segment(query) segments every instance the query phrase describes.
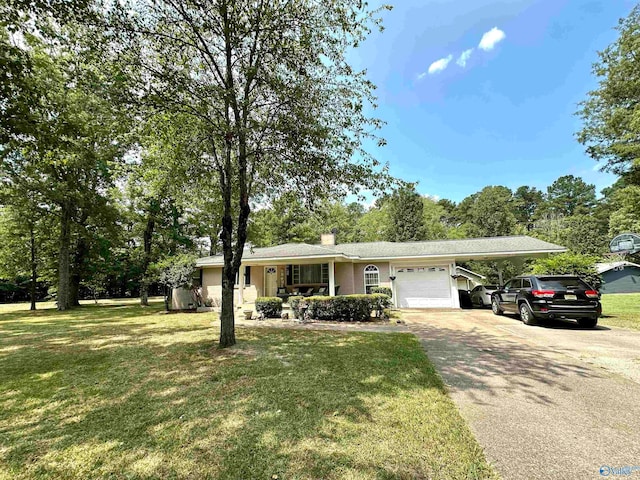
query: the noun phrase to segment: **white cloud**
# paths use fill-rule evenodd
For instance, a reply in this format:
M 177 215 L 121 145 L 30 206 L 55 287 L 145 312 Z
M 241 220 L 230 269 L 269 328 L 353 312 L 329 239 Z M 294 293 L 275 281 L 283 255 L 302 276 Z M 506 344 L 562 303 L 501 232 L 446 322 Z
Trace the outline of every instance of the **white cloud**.
M 417 78 L 419 79 L 417 80 L 421 80 L 428 74 L 425 72 L 421 73 L 420 73 Z
M 464 68 L 466 66 L 467 62 L 471 56 L 472 53 L 474 49 L 472 48 L 467 50 L 466 50 L 461 53 L 456 62 L 458 65 Z
M 429 66 L 428 71 L 429 74 L 433 74 L 438 73 L 446 69 L 453 57 L 451 54 L 446 57 L 438 60 L 434 62 Z
M 496 45 L 506 37 L 505 33 L 501 30 L 496 27 L 494 27 L 483 35 L 479 44 L 478 47 L 483 50 L 486 51 L 492 50 Z

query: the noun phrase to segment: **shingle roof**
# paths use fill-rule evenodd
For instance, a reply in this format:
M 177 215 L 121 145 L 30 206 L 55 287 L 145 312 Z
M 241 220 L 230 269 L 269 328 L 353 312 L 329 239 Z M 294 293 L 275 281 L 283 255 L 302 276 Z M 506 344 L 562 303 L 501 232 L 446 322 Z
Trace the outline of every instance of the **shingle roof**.
M 636 267 L 640 267 L 640 265 L 631 262 L 625 261 L 617 261 L 619 262 L 603 263 L 596 263 L 596 271 L 600 274 L 618 267 L 624 267 L 629 266 Z
M 492 237 L 450 240 L 444 240 L 413 242 L 379 242 L 342 244 L 332 247 L 348 255 L 366 258 L 420 257 L 425 256 L 449 256 L 477 254 L 517 253 L 525 252 L 552 251 L 561 252 L 567 250 L 563 247 L 534 238 L 525 236 L 506 236 L 504 237 Z
M 243 255 L 244 261 L 255 260 L 286 259 L 325 257 L 342 257 L 355 260 L 362 259 L 424 258 L 433 257 L 482 256 L 518 254 L 534 254 L 560 252 L 566 251 L 564 247 L 527 236 L 507 236 L 452 240 L 446 240 L 411 242 L 384 242 L 350 243 L 326 246 L 293 243 L 264 248 L 246 249 Z M 200 258 L 196 266 L 223 265 L 222 255 Z

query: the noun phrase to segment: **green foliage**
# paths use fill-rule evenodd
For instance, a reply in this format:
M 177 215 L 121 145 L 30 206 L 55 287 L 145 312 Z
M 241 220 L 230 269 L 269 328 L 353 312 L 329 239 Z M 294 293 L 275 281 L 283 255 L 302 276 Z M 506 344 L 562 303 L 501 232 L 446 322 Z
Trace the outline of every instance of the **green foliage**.
M 546 258 L 540 258 L 535 260 L 531 266 L 531 273 L 537 275 L 578 275 L 590 285 L 596 288 L 600 285 L 601 281 L 594 264 L 598 261 L 598 257 L 569 252 L 553 255 Z
M 521 186 L 513 193 L 513 212 L 518 223 L 528 228 L 531 226 L 532 222 L 536 219 L 538 211 L 544 200 L 544 193 L 534 187 L 525 186 Z
M 394 191 L 387 201 L 389 206 L 389 217 L 390 227 L 386 233 L 386 240 L 394 242 L 419 241 L 425 239 L 424 216 L 423 198 L 416 192 L 414 184 L 408 186 L 404 186 Z
M 462 220 L 468 224 L 467 230 L 470 236 L 482 237 L 511 235 L 515 233 L 516 225 L 516 219 L 513 210 L 513 195 L 509 188 L 502 186 L 488 186 L 479 192 L 464 199 L 460 204 L 457 209 Z
M 308 307 L 304 297 L 300 296 L 290 296 L 288 300 L 289 305 L 293 313 L 294 318 L 302 319 L 301 311 L 301 307 Z
M 343 295 L 334 297 L 326 296 L 314 296 L 307 298 L 308 311 L 309 317 L 318 320 L 353 321 L 369 321 L 372 312 L 370 295 Z
M 392 226 L 389 211 L 389 206 L 387 202 L 380 202 L 371 208 L 358 220 L 357 227 L 361 234 L 360 242 L 368 242 L 381 241 L 389 237 Z
M 543 240 L 564 246 L 576 253 L 587 255 L 600 255 L 606 252 L 608 244 L 607 233 L 608 222 L 597 216 L 578 215 L 567 217 L 549 217 L 538 220 L 533 235 Z
M 183 288 L 190 289 L 194 287 L 195 264 L 197 259 L 197 255 L 185 253 L 166 258 L 150 266 L 150 268 L 157 276 L 157 281 L 163 285 L 170 289 L 177 288 Z
M 256 311 L 263 314 L 267 318 L 280 318 L 282 311 L 282 306 L 283 302 L 281 298 L 275 297 L 258 297 L 255 301 L 255 305 Z
M 424 239 L 429 240 L 446 239 L 448 235 L 448 229 L 445 220 L 447 216 L 447 209 L 441 204 L 428 197 L 423 197 L 423 215 Z
M 376 312 L 376 317 L 379 318 L 383 313 L 392 306 L 391 295 L 386 293 L 378 293 L 374 292 L 369 295 L 370 299 L 370 309 Z
M 611 237 L 624 232 L 640 233 L 640 186 L 632 185 L 616 191 L 613 195 L 611 206 L 612 210 L 609 222 L 609 234 Z
M 568 216 L 590 213 L 596 202 L 595 189 L 594 185 L 585 183 L 580 177 L 575 177 L 571 174 L 557 178 L 547 189 L 546 201 L 544 207 L 544 212 L 555 217 Z
M 382 294 L 388 296 L 390 299 L 392 296 L 392 289 L 388 287 L 375 287 L 371 288 L 371 293 L 374 294 Z
M 593 72 L 598 80 L 598 88 L 589 93 L 586 100 L 581 103 L 581 108 L 578 113 L 583 122 L 582 130 L 578 134 L 578 140 L 586 146 L 587 154 L 596 160 L 604 162 L 604 169 L 623 174 L 640 167 L 640 145 L 637 141 L 640 130 L 640 105 L 638 101 L 640 89 L 640 22 L 640 6 L 635 6 L 627 18 L 620 20 L 617 27 L 619 38 L 598 54 L 600 59 L 593 66 Z
M 308 308 L 307 312 L 310 317 L 317 320 L 350 321 L 356 321 L 361 322 L 370 320 L 372 311 L 376 310 L 377 316 L 392 304 L 389 296 L 382 294 L 357 294 L 355 295 L 341 295 L 332 297 L 328 296 L 314 296 L 303 299 L 296 299 L 295 304 L 292 300 L 291 305 L 295 315 L 299 319 L 301 302 L 304 302 Z

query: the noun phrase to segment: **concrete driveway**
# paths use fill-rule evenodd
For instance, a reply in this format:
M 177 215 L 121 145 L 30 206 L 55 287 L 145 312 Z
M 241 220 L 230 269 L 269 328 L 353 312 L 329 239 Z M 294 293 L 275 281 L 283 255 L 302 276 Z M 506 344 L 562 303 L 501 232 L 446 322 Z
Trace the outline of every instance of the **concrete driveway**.
M 639 467 L 628 477 L 640 479 L 640 332 L 602 327 L 592 330 L 580 329 L 574 322 L 555 321 L 543 327 L 528 327 L 513 317 L 496 317 L 489 311 L 470 310 L 466 311 L 405 311 L 406 327 L 420 338 L 427 353 L 449 386 L 452 397 L 469 423 L 489 459 L 505 479 L 546 479 L 551 478 L 576 479 L 603 478 L 599 469 L 626 467 Z M 613 469 L 608 477 L 615 477 Z

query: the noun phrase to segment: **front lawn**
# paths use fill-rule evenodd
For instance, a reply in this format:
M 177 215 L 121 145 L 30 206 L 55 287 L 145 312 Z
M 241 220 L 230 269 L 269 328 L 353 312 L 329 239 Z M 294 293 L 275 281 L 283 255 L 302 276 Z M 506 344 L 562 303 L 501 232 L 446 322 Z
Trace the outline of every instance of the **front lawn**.
M 12 306 L 0 309 L 0 479 L 188 478 L 193 479 L 336 479 L 493 478 L 494 474 L 414 336 L 403 334 L 346 333 L 258 328 L 238 328 L 238 347 L 220 352 L 214 347 L 219 325 L 212 314 L 161 314 L 159 305 L 145 309 L 130 304 L 84 307 L 69 313 L 48 310 L 31 313 Z
M 601 301 L 603 308 L 603 317 L 598 321 L 602 325 L 615 326 L 640 330 L 640 294 L 635 293 L 631 294 L 603 294 Z

